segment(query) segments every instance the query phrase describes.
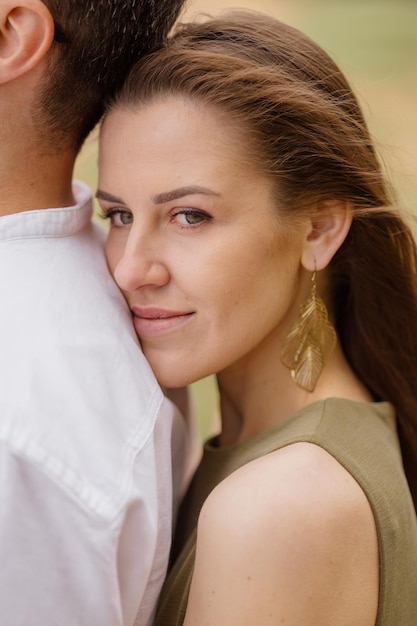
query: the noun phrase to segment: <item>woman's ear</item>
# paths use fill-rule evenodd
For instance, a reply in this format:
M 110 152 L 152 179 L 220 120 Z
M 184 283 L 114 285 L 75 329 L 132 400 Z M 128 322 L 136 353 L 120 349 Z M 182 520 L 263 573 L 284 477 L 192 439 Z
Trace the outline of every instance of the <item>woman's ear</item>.
M 305 269 L 311 271 L 324 269 L 329 263 L 336 252 L 343 243 L 349 231 L 353 217 L 353 212 L 352 208 L 348 202 L 335 200 L 322 202 L 316 209 L 309 219 L 309 231 L 303 246 L 301 262 Z
M 40 0 L 1 0 L 0 7 L 0 84 L 4 84 L 21 76 L 36 66 L 51 47 L 54 36 L 54 21 L 46 5 Z

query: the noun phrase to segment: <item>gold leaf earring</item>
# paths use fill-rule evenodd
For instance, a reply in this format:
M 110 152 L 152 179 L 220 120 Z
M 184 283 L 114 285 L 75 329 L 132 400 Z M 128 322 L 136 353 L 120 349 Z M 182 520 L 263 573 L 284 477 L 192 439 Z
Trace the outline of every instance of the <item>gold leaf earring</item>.
M 281 354 L 281 360 L 285 367 L 290 368 L 292 377 L 298 386 L 310 392 L 314 391 L 321 372 L 335 346 L 336 340 L 336 331 L 329 322 L 327 309 L 322 299 L 317 294 L 316 269 L 311 276 L 312 285 L 310 295 L 300 309 L 299 317 L 287 336 Z

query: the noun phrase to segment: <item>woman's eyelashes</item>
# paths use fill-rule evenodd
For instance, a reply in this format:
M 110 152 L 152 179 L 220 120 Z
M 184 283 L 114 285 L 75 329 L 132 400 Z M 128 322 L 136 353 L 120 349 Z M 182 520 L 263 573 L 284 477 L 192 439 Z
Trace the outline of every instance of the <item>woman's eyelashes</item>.
M 182 229 L 198 228 L 212 219 L 212 216 L 206 212 L 198 209 L 186 208 L 172 210 L 169 215 L 169 222 L 179 226 Z M 122 208 L 110 208 L 108 209 L 102 209 L 100 217 L 105 220 L 109 220 L 112 227 L 119 227 L 130 226 L 134 220 L 133 212 Z
M 133 215 L 131 212 L 121 208 L 113 208 L 109 209 L 103 209 L 100 216 L 102 219 L 110 221 L 111 226 L 117 227 L 130 226 L 133 222 Z
M 186 208 L 188 209 L 177 209 L 171 212 L 172 221 L 174 221 L 184 228 L 195 228 L 204 224 L 211 220 L 213 217 L 204 211 L 196 209 Z

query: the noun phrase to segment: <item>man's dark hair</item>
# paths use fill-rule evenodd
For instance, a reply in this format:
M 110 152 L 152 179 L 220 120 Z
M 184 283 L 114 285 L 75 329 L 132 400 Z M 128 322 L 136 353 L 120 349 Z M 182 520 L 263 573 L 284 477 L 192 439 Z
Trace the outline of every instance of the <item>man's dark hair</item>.
M 179 14 L 185 0 L 43 0 L 55 21 L 55 40 L 49 54 L 49 64 L 45 83 L 42 89 L 35 115 L 42 125 L 47 125 L 48 137 L 52 131 L 57 142 L 70 143 L 78 148 L 102 115 L 106 99 L 116 93 L 132 65 L 143 55 L 161 45 Z

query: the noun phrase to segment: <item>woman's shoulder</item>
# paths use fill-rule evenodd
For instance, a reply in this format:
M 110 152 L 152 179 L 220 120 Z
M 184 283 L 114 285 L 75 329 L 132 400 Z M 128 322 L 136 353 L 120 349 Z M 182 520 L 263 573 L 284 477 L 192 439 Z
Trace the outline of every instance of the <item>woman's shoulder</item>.
M 354 512 L 368 511 L 369 504 L 361 488 L 348 471 L 332 456 L 321 447 L 310 442 L 297 442 L 269 453 L 248 463 L 235 471 L 220 483 L 209 496 L 203 508 L 204 515 L 211 512 L 214 516 L 219 509 L 224 522 L 226 511 L 230 516 L 231 522 L 238 521 L 233 517 L 239 510 L 238 517 L 242 526 L 245 519 L 259 518 L 259 524 L 267 524 L 272 519 L 274 528 L 278 533 L 280 529 L 277 521 L 296 517 L 300 512 L 309 512 L 308 519 L 304 518 L 304 523 L 313 523 L 316 518 L 320 523 L 337 519 L 339 513 L 349 512 L 350 523 Z
M 378 592 L 378 552 L 376 532 L 371 509 L 364 493 L 348 472 L 323 449 L 313 444 L 301 442 L 290 445 L 255 460 L 237 470 L 216 487 L 204 504 L 200 517 L 197 546 L 196 576 L 207 577 L 205 584 L 218 586 L 222 583 L 240 597 L 239 601 L 249 612 L 258 611 L 258 623 L 269 623 L 265 610 L 277 620 L 288 617 L 289 623 L 322 624 L 337 624 L 341 614 L 355 612 L 357 624 L 374 624 Z M 243 609 L 230 624 L 245 623 Z M 255 603 L 261 596 L 264 600 L 261 607 Z

